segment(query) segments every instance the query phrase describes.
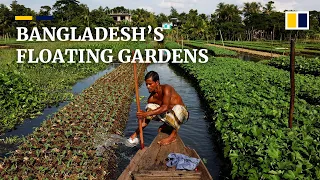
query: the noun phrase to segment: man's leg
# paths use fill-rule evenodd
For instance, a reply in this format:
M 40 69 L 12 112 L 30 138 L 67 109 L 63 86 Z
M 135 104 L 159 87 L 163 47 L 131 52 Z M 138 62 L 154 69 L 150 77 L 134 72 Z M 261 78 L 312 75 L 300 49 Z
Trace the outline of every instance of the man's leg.
M 142 127 L 143 129 L 149 124 L 150 120 L 146 119 L 145 118 L 142 122 Z M 139 133 L 139 126 L 136 130 L 130 137 L 132 139 L 136 138 Z
M 168 126 L 165 122 L 164 124 L 163 124 L 158 128 L 158 132 L 160 132 Z
M 158 144 L 163 145 L 167 145 L 171 143 L 176 141 L 177 134 L 177 130 L 175 129 L 173 129 L 170 135 L 169 136 L 169 137 L 163 139 L 158 142 Z
M 180 105 L 175 105 L 172 110 L 174 112 L 167 113 L 165 118 L 164 119 L 164 120 L 169 126 L 173 128 L 173 129 L 169 137 L 163 139 L 158 142 L 159 144 L 163 145 L 167 145 L 175 141 L 177 136 L 178 129 L 180 128 L 180 125 L 188 119 L 188 112 L 184 106 Z M 164 128 L 160 126 L 159 131 L 159 132 Z

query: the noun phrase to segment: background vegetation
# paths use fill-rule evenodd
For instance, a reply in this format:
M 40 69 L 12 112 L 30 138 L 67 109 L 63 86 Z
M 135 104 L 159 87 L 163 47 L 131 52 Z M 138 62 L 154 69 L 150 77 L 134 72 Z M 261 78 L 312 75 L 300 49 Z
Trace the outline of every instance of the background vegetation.
M 265 5 L 255 2 L 245 2 L 242 7 L 232 4 L 219 3 L 211 15 L 200 13 L 196 10 L 192 9 L 188 12 L 179 13 L 175 8 L 171 8 L 171 13 L 168 15 L 162 13 L 156 14 L 143 9 L 127 9 L 122 6 L 111 9 L 108 7 L 100 7 L 96 9 L 90 10 L 86 4 L 82 4 L 77 0 L 57 0 L 53 6 L 43 5 L 38 13 L 14 0 L 8 8 L 5 4 L 0 4 L 0 37 L 16 37 L 16 26 L 22 26 L 30 28 L 39 27 L 77 27 L 80 29 L 79 34 L 86 27 L 92 27 L 131 26 L 145 26 L 150 25 L 154 27 L 161 26 L 163 22 L 171 21 L 171 18 L 178 18 L 178 26 L 168 33 L 177 38 L 211 40 L 215 39 L 220 40 L 221 36 L 225 40 L 285 40 L 293 37 L 305 39 L 320 39 L 320 11 L 310 11 L 310 31 L 286 31 L 284 27 L 285 25 L 285 16 L 284 12 L 279 12 L 275 10 L 274 2 L 270 1 Z M 14 21 L 15 15 L 54 15 L 54 21 Z M 115 22 L 109 13 L 123 13 L 128 11 L 132 16 L 132 22 L 127 21 Z

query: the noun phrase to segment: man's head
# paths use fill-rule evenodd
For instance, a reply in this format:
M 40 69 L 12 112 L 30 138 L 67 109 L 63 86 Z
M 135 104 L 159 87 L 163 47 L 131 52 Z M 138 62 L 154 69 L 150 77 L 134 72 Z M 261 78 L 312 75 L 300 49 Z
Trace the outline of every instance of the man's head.
M 145 76 L 145 80 L 147 88 L 149 92 L 150 93 L 156 91 L 160 84 L 159 77 L 158 73 L 154 71 L 149 71 Z

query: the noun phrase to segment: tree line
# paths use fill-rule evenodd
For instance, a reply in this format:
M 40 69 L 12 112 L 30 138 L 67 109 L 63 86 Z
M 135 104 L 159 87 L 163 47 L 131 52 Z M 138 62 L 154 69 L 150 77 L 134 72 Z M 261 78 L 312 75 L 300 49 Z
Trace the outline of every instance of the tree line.
M 0 37 L 16 37 L 16 27 L 25 27 L 30 28 L 37 27 L 41 30 L 41 27 L 78 27 L 80 33 L 86 27 L 93 27 L 129 26 L 142 27 L 150 25 L 153 27 L 161 26 L 163 22 L 169 22 L 173 20 L 178 20 L 175 27 L 171 30 L 164 32 L 173 38 L 194 40 L 198 39 L 205 40 L 278 40 L 285 40 L 293 37 L 307 39 L 320 39 L 320 12 L 316 11 L 310 11 L 310 30 L 306 31 L 285 31 L 285 12 L 280 12 L 275 10 L 274 2 L 270 1 L 265 5 L 255 2 L 245 2 L 242 7 L 232 4 L 219 3 L 213 13 L 209 15 L 203 14 L 192 8 L 188 13 L 184 12 L 180 13 L 172 7 L 169 16 L 163 13 L 157 14 L 148 11 L 144 9 L 128 9 L 122 6 L 113 8 L 104 7 L 100 7 L 96 9 L 90 10 L 86 4 L 82 4 L 77 0 L 57 0 L 52 7 L 47 5 L 41 6 L 39 13 L 33 10 L 20 4 L 16 1 L 12 1 L 9 8 L 5 4 L 0 4 Z M 15 16 L 24 16 L 22 15 L 34 16 L 53 15 L 54 21 L 15 21 Z M 131 14 L 132 21 L 126 21 L 116 22 L 110 14 L 113 13 L 120 13 L 127 12 Z

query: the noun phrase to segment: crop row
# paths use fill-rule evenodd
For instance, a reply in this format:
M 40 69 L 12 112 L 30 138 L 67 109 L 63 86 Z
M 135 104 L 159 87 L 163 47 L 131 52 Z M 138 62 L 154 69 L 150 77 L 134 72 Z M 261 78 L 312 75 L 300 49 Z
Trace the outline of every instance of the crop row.
M 243 177 L 251 179 L 320 179 L 320 140 L 319 136 L 320 132 L 320 125 L 318 121 L 320 117 L 320 108 L 309 104 L 302 99 L 296 98 L 293 129 L 287 128 L 288 120 L 290 95 L 288 90 L 289 86 L 288 82 L 289 78 L 288 73 L 271 67 L 249 62 L 244 62 L 238 59 L 226 58 L 210 58 L 209 62 L 205 64 L 180 64 L 181 67 L 198 81 L 201 91 L 208 103 L 211 110 L 216 113 L 213 118 L 216 129 L 221 133 L 224 146 L 224 155 L 230 159 L 232 163 L 232 177 Z M 286 86 L 277 86 L 284 83 Z
M 295 79 L 296 95 L 300 98 L 306 100 L 309 104 L 320 105 L 320 88 L 319 90 L 320 84 L 320 78 L 311 75 L 305 74 L 307 75 L 300 74 L 296 74 Z M 285 73 L 285 77 L 288 77 L 287 81 L 280 83 L 276 81 L 272 83 L 278 86 L 285 89 L 289 92 L 290 90 L 290 82 L 289 75 L 288 71 L 283 71 L 287 73 Z M 178 44 L 173 42 L 170 42 L 165 44 L 168 49 L 177 49 L 182 47 Z M 264 63 L 266 62 L 268 61 L 264 61 Z M 259 64 L 262 65 L 264 64 Z
M 281 54 L 289 54 L 290 50 L 290 42 L 277 42 L 279 41 L 271 42 L 265 42 L 257 41 L 259 42 L 243 41 L 227 41 L 223 43 L 228 46 L 243 48 L 261 51 L 267 52 L 271 52 Z M 309 54 L 316 55 L 320 55 L 320 53 L 317 47 L 317 44 L 304 44 L 300 42 L 297 42 L 295 47 L 296 49 L 296 53 Z M 221 45 L 222 45 L 222 42 L 218 41 L 215 42 Z M 287 48 L 285 49 L 282 48 Z
M 123 64 L 115 70 L 96 81 L 91 87 L 86 89 L 71 102 L 63 108 L 51 118 L 47 120 L 38 128 L 32 134 L 28 136 L 22 145 L 9 157 L 0 162 L 0 177 L 7 179 L 21 178 L 26 179 L 30 178 L 33 179 L 68 179 L 66 178 L 75 179 L 83 178 L 94 179 L 108 179 L 114 168 L 115 164 L 113 160 L 114 153 L 112 149 L 108 149 L 104 153 L 97 156 L 96 149 L 104 139 L 100 140 L 101 134 L 121 134 L 127 119 L 134 90 L 133 69 L 132 64 Z M 142 79 L 146 65 L 138 65 L 138 76 Z
M 318 58 L 306 58 L 298 56 L 298 57 L 295 58 L 295 72 L 297 73 L 314 75 L 315 76 L 319 76 L 320 74 L 320 59 Z M 269 61 L 268 65 L 274 66 L 281 69 L 288 70 L 289 72 L 290 68 L 290 57 L 281 57 L 277 58 L 274 58 Z
M 244 48 L 254 50 L 266 52 L 272 53 L 283 54 L 287 54 L 289 53 L 289 49 L 276 49 L 272 46 L 257 45 L 243 44 L 236 44 L 232 42 L 233 43 L 229 42 L 225 42 L 224 45 L 232 47 Z M 221 41 L 219 44 L 222 45 Z
M 289 104 L 290 94 L 289 73 L 272 67 L 250 62 L 245 62 L 238 59 L 230 58 L 210 58 L 208 63 L 204 64 L 179 64 L 189 75 L 197 80 L 202 94 L 208 102 L 209 107 L 215 114 L 212 118 L 218 131 L 222 135 L 224 155 L 230 159 L 232 163 L 232 173 L 233 178 L 237 176 L 253 179 L 320 179 L 320 146 L 319 129 L 320 107 L 308 103 L 303 99 L 296 97 L 295 111 L 294 115 L 293 130 L 287 129 L 288 123 Z M 309 85 L 313 85 L 313 79 L 308 76 L 298 76 L 303 87 L 296 88 L 300 90 L 308 90 Z M 172 43 L 167 46 L 177 48 L 178 45 Z
M 214 56 L 235 56 L 238 54 L 234 51 L 225 49 L 207 45 L 203 43 L 195 41 L 195 42 L 186 43 L 187 46 L 190 46 L 198 48 L 204 48 L 208 49 L 208 50 L 213 52 Z

